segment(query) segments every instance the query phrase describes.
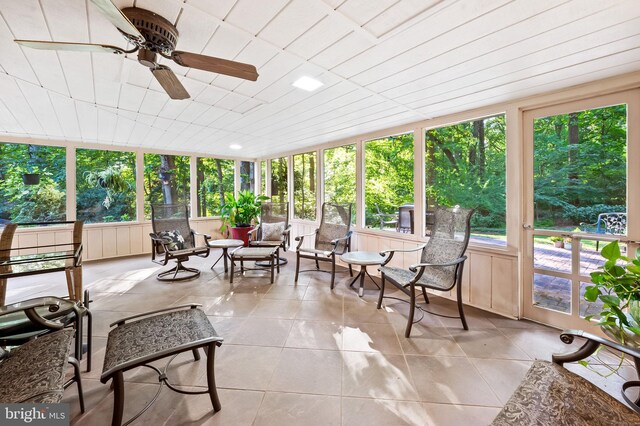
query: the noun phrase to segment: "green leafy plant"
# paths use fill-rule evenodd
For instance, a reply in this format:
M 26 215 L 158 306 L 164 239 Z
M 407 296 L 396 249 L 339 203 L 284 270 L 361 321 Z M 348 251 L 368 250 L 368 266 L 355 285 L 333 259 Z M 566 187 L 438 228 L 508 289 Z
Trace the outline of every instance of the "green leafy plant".
M 623 256 L 617 241 L 613 241 L 602 248 L 601 254 L 606 260 L 605 264 L 597 271 L 591 273 L 592 285 L 586 287 L 585 298 L 588 302 L 594 303 L 599 300 L 603 306 L 598 314 L 599 320 L 598 324 L 610 332 L 623 344 L 631 337 L 640 335 L 640 313 L 638 307 L 640 300 L 640 253 L 634 258 Z M 591 320 L 595 315 L 590 315 L 584 319 Z
M 553 242 L 562 242 L 564 241 L 564 237 L 560 236 L 553 236 L 548 239 Z
M 267 196 L 262 195 L 256 196 L 252 191 L 239 191 L 237 199 L 232 192 L 225 195 L 225 204 L 221 208 L 221 215 L 223 219 L 223 223 L 221 229 L 224 233 L 228 226 L 237 227 L 250 226 L 252 221 L 258 218 L 260 213 L 260 207 L 263 201 L 269 200 Z
M 116 193 L 125 191 L 131 189 L 129 184 L 122 174 L 120 169 L 116 166 L 110 166 L 102 170 L 85 172 L 84 177 L 87 184 L 94 187 L 104 189 L 106 193 L 105 197 L 102 203 L 105 208 L 109 209 Z

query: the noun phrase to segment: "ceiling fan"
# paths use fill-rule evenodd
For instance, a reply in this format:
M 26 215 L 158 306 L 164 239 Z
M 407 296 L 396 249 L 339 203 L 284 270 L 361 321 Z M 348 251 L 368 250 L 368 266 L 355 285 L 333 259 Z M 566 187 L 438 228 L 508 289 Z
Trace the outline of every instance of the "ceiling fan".
M 132 7 L 120 10 L 109 0 L 90 0 L 134 47 L 130 50 L 125 50 L 116 46 L 101 44 L 57 42 L 30 40 L 14 40 L 20 45 L 31 48 L 47 50 L 60 50 L 82 52 L 100 52 L 122 54 L 138 52 L 138 62 L 149 68 L 158 82 L 172 99 L 186 99 L 190 97 L 188 93 L 177 77 L 170 68 L 157 62 L 157 55 L 170 59 L 182 66 L 222 74 L 253 81 L 257 80 L 258 74 L 256 68 L 252 65 L 199 54 L 175 50 L 178 39 L 178 31 L 174 25 L 166 19 L 156 13 L 143 9 Z

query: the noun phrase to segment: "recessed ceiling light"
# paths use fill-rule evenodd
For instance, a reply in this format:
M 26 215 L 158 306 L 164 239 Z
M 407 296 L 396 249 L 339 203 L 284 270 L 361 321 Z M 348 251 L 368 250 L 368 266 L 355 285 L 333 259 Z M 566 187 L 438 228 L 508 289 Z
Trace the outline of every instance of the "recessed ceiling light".
M 304 76 L 301 77 L 293 83 L 293 86 L 307 91 L 313 91 L 317 89 L 323 85 L 323 83 L 311 77 Z
M 237 144 L 233 144 L 229 146 L 229 148 L 234 150 L 238 150 L 242 149 L 242 146 Z

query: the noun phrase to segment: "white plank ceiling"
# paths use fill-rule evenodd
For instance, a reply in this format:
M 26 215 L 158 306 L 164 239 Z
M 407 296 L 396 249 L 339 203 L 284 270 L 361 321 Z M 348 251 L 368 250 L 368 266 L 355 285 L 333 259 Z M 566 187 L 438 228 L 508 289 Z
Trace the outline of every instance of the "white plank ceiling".
M 246 158 L 270 156 L 372 131 L 579 84 L 640 69 L 640 0 L 153 0 L 113 0 L 118 7 L 138 7 L 152 10 L 176 24 L 180 34 L 177 49 L 255 64 L 260 75 L 257 83 L 182 67 L 164 60 L 176 73 L 192 97 L 187 100 L 170 100 L 149 72 L 135 58 L 109 54 L 42 51 L 19 47 L 14 38 L 101 43 L 127 47 L 124 39 L 88 0 L 0 0 L 0 142 L 3 135 L 97 143 L 108 145 L 175 150 L 211 155 L 231 155 Z M 312 76 L 325 84 L 316 92 L 306 92 L 291 86 L 300 76 Z M 242 151 L 230 151 L 229 144 L 242 144 Z

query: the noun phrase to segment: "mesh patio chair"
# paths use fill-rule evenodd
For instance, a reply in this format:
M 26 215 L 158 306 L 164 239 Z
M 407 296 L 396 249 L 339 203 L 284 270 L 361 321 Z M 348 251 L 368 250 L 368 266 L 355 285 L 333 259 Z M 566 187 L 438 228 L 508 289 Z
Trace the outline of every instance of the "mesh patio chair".
M 315 270 L 320 272 L 319 261 L 331 262 L 331 289 L 334 289 L 335 277 L 335 257 L 341 255 L 350 250 L 350 241 L 352 233 L 350 229 L 351 225 L 352 204 L 336 204 L 324 203 L 322 207 L 322 214 L 320 226 L 312 233 L 296 237 L 295 239 L 298 243 L 296 250 L 296 266 L 295 281 L 298 281 L 299 272 L 315 271 L 313 270 L 308 270 L 300 271 L 300 259 L 302 258 L 315 260 L 316 268 Z M 315 236 L 313 248 L 306 248 L 302 247 L 305 237 L 310 237 Z M 351 265 L 349 265 L 349 271 L 351 276 L 353 276 Z
M 211 237 L 205 234 L 200 234 L 191 229 L 189 223 L 189 210 L 187 205 L 170 204 L 172 205 L 152 205 L 152 223 L 153 231 L 150 235 L 152 242 L 152 261 L 164 266 L 171 260 L 176 260 L 176 266 L 169 270 L 161 272 L 156 276 L 159 281 L 179 281 L 198 277 L 200 273 L 199 269 L 185 267 L 183 263 L 191 256 L 208 257 L 210 249 L 207 244 Z M 196 235 L 202 236 L 204 240 L 204 245 L 196 245 Z M 157 255 L 161 255 L 161 259 L 156 260 Z
M 414 233 L 414 205 L 403 205 L 398 208 L 398 216 L 397 231 L 405 233 Z
M 280 203 L 265 202 L 261 204 L 260 222 L 257 227 L 250 231 L 250 240 L 249 245 L 259 247 L 281 247 L 284 252 L 289 248 L 290 242 L 290 232 L 291 226 L 289 223 L 289 202 Z M 287 264 L 287 259 L 279 257 L 277 260 L 280 265 Z
M 414 249 L 404 250 L 387 250 L 380 253 L 387 256 L 384 263 L 379 269 L 381 273 L 381 288 L 377 308 L 380 309 L 387 281 L 410 297 L 410 307 L 409 316 L 405 332 L 405 337 L 409 338 L 414 319 L 415 309 L 441 316 L 452 317 L 427 311 L 416 305 L 416 288 L 420 286 L 426 305 L 429 301 L 426 290 L 431 289 L 443 291 L 448 291 L 456 287 L 459 316 L 452 318 L 460 318 L 464 329 L 468 330 L 463 310 L 461 295 L 461 281 L 464 262 L 468 258 L 464 254 L 468 245 L 470 233 L 470 220 L 474 209 L 462 209 L 457 206 L 453 208 L 438 207 L 435 211 L 432 234 L 427 243 Z M 386 266 L 396 252 L 410 252 L 422 250 L 420 263 L 411 266 L 407 269 Z M 414 322 L 419 322 L 422 318 Z
M 382 213 L 378 205 L 376 203 L 375 206 L 377 212 L 375 215 L 378 219 L 380 223 L 380 230 L 383 230 L 387 226 L 392 226 L 393 228 L 397 228 L 398 222 L 398 217 L 397 213 L 392 214 Z

